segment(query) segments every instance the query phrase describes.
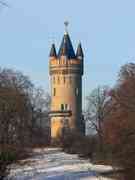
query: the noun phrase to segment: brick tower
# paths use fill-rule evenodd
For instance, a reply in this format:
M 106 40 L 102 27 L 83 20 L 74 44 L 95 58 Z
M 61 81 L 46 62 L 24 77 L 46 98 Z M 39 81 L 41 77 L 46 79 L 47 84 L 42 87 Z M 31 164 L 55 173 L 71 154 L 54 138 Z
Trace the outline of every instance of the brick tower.
M 81 45 L 81 43 L 79 43 L 76 53 L 74 51 L 70 37 L 68 31 L 66 30 L 64 34 L 60 48 L 58 54 L 56 52 L 55 44 L 52 44 L 51 50 L 50 53 L 49 68 L 51 85 L 51 109 L 50 113 L 51 121 L 51 137 L 52 139 L 56 139 L 60 136 L 61 136 L 63 128 L 67 128 L 74 129 L 80 132 L 84 133 L 85 130 L 84 125 L 82 113 L 82 86 L 83 64 L 83 57 L 84 59 L 83 51 Z

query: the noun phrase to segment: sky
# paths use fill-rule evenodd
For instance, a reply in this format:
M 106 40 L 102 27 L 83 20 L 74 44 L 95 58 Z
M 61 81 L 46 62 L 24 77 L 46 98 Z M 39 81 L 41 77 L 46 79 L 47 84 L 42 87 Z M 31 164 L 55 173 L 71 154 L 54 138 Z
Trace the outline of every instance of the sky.
M 29 76 L 30 78 L 36 85 L 41 86 L 47 91 L 49 91 L 49 71 L 48 64 L 49 60 L 48 56 L 52 42 L 55 41 L 56 45 L 58 51 L 64 32 L 64 21 L 68 19 L 69 23 L 68 30 L 75 49 L 76 49 L 78 42 L 81 40 L 85 55 L 84 64 L 83 89 L 83 95 L 84 97 L 93 89 L 100 85 L 108 85 L 112 87 L 115 83 L 121 66 L 128 62 L 135 62 L 135 1 L 133 0 L 4 0 L 8 3 L 9 7 L 0 7 L 0 66 L 2 67 L 13 68 L 21 71 Z

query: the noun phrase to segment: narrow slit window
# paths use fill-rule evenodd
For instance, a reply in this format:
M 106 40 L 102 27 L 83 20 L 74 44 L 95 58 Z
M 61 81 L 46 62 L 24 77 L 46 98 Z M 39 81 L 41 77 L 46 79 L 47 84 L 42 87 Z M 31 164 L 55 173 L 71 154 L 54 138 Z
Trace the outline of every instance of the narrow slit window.
M 79 94 L 79 89 L 77 87 L 75 90 L 76 96 L 80 95 Z
M 60 84 L 60 79 L 58 75 L 58 79 L 56 80 L 58 80 L 58 84 Z
M 65 104 L 65 110 L 68 110 L 68 106 L 69 105 Z
M 53 77 L 53 82 L 55 85 L 55 77 Z
M 72 83 L 72 79 L 70 75 L 69 80 L 70 85 Z
M 63 79 L 65 85 L 66 82 L 66 77 L 64 75 Z
M 54 88 L 53 91 L 53 96 L 56 96 L 56 88 Z

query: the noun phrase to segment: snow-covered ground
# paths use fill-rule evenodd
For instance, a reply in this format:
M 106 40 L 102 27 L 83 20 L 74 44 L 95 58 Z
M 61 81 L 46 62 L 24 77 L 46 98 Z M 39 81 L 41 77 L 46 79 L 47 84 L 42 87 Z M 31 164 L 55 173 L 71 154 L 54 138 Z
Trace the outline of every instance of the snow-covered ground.
M 71 155 L 60 151 L 60 149 L 52 148 L 49 148 L 45 149 L 34 149 L 33 151 L 33 155 L 31 158 L 24 160 L 20 161 L 20 163 L 12 165 L 11 168 L 10 174 L 8 178 L 8 180 L 56 180 L 112 180 L 108 178 L 104 178 L 100 176 L 99 175 L 100 172 L 104 172 L 112 170 L 113 169 L 109 166 L 97 165 L 93 165 L 87 160 L 85 160 L 79 159 L 77 155 Z

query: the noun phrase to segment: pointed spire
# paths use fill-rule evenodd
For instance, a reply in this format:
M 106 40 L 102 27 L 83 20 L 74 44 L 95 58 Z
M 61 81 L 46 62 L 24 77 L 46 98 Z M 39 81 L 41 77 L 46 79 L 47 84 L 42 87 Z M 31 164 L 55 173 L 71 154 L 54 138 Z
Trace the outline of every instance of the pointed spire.
M 81 42 L 78 44 L 77 52 L 76 53 L 76 57 L 80 59 L 80 58 L 83 59 L 84 58 L 84 54 L 82 49 Z
M 67 21 L 64 22 L 65 27 L 65 31 L 64 36 L 62 40 L 62 41 L 59 51 L 58 55 L 59 59 L 61 56 L 65 56 L 69 59 L 71 59 L 75 58 L 75 53 L 73 48 L 72 43 L 70 39 L 70 37 L 68 33 L 68 28 L 69 22 Z
M 63 45 L 61 47 L 61 54 L 60 52 L 61 56 L 67 56 L 68 55 L 68 51 L 67 44 L 65 39 L 64 37 Z
M 64 35 L 61 45 L 59 51 L 58 55 L 59 59 L 61 56 L 65 56 L 69 59 L 71 59 L 75 58 L 75 53 L 73 48 L 72 43 L 70 39 L 69 34 L 66 32 Z
M 50 57 L 57 57 L 56 48 L 55 49 L 55 44 L 53 42 L 50 53 Z

